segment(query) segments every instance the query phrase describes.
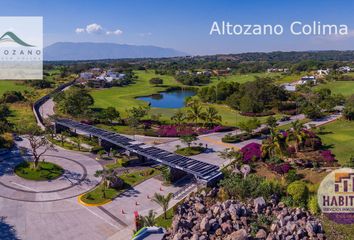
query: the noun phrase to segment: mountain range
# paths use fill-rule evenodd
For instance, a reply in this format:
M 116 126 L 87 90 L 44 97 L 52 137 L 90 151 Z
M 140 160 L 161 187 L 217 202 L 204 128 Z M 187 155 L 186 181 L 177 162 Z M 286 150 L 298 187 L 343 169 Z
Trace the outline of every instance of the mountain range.
M 110 43 L 77 42 L 58 42 L 44 48 L 44 60 L 50 61 L 69 60 L 88 60 L 111 59 L 134 58 L 157 58 L 168 57 L 185 56 L 189 54 L 182 52 L 169 48 L 165 48 L 154 46 L 145 46 L 133 45 Z

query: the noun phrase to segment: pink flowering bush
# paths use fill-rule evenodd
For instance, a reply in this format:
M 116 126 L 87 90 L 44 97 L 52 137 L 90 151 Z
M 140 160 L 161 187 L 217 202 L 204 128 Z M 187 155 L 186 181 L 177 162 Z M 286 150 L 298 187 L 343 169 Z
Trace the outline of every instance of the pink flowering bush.
M 181 126 L 169 125 L 161 125 L 157 131 L 157 135 L 164 137 L 176 137 L 186 135 L 198 135 L 211 133 L 216 132 L 220 132 L 225 131 L 231 129 L 226 127 L 220 126 L 216 126 L 210 129 L 199 127 L 201 128 L 196 128 L 192 126 L 186 125 Z
M 270 164 L 269 167 L 270 169 L 278 174 L 284 175 L 284 174 L 288 173 L 291 169 L 291 165 L 288 163 L 281 163 L 279 164 Z
M 248 163 L 252 161 L 260 159 L 261 157 L 262 152 L 261 151 L 261 145 L 257 143 L 250 143 L 242 147 L 240 151 L 242 152 L 243 156 L 243 161 L 244 163 Z
M 320 150 L 321 159 L 322 157 L 323 161 L 330 163 L 335 162 L 336 160 L 334 154 L 330 151 L 332 150 L 322 150 L 321 152 Z

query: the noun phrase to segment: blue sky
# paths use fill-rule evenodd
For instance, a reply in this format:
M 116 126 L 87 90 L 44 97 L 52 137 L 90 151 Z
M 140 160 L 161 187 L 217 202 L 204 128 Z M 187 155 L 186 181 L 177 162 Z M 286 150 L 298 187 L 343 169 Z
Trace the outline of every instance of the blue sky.
M 48 45 L 60 41 L 112 42 L 124 44 L 151 45 L 174 48 L 194 55 L 198 54 L 233 53 L 262 51 L 317 50 L 335 49 L 342 50 L 354 50 L 354 1 L 332 1 L 328 0 L 308 1 L 301 0 L 296 1 L 254 0 L 241 1 L 211 0 L 123 0 L 74 0 L 43 1 L 35 0 L 0 0 L 1 7 L 0 16 L 44 16 L 44 44 Z M 236 24 L 280 24 L 284 26 L 284 34 L 280 36 L 210 36 L 209 32 L 213 21 L 224 21 Z M 294 36 L 289 33 L 288 27 L 295 19 L 304 23 L 311 23 L 315 20 L 328 24 L 344 24 L 348 25 L 350 33 L 347 37 L 319 36 Z

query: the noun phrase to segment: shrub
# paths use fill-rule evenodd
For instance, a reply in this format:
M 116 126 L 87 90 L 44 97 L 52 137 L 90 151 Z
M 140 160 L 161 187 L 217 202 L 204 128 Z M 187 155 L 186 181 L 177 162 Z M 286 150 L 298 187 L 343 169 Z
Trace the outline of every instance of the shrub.
M 294 205 L 294 202 L 291 196 L 283 196 L 285 197 L 281 198 L 281 202 L 282 202 L 287 206 L 289 207 Z
M 269 198 L 272 194 L 276 193 L 280 193 L 283 192 L 283 188 L 279 182 L 271 180 L 267 180 L 265 179 L 258 185 L 256 193 L 256 196 L 262 196 L 266 198 Z
M 282 163 L 280 164 L 273 164 L 269 165 L 269 167 L 270 169 L 278 174 L 283 175 L 287 173 L 291 170 L 291 165 L 288 163 Z
M 310 213 L 314 215 L 319 214 L 320 210 L 318 204 L 317 196 L 315 195 L 311 195 L 308 200 L 307 207 L 310 212 Z
M 261 196 L 265 198 L 271 198 L 269 197 L 274 194 L 283 195 L 283 188 L 278 182 L 266 180 L 262 177 L 252 174 L 249 175 L 245 178 L 238 174 L 229 174 L 224 179 L 220 181 L 220 186 L 232 197 L 243 200 L 249 198 L 253 198 Z
M 222 138 L 222 142 L 229 143 L 236 143 L 241 141 L 240 137 L 236 135 L 227 134 L 226 136 Z
M 260 159 L 261 157 L 262 152 L 261 151 L 261 145 L 257 143 L 250 143 L 243 147 L 242 147 L 240 151 L 242 152 L 243 156 L 243 162 L 246 163 Z
M 291 183 L 295 181 L 300 180 L 300 176 L 297 174 L 295 169 L 291 169 L 293 170 L 290 170 L 287 174 L 285 178 L 288 183 Z
M 309 194 L 308 188 L 305 182 L 301 181 L 296 181 L 288 185 L 287 189 L 287 193 L 291 196 L 295 204 L 302 207 L 306 206 L 306 202 L 308 198 L 308 194 Z
M 1 100 L 3 101 L 1 102 L 8 103 L 12 103 L 25 100 L 25 99 L 21 92 L 17 91 L 6 91 L 3 95 Z
M 104 150 L 103 147 L 99 146 L 94 146 L 91 150 L 92 153 L 97 154 L 99 151 Z
M 332 163 L 336 161 L 336 160 L 333 154 L 332 154 L 331 150 L 322 150 L 321 152 L 320 150 L 320 155 L 323 161 L 328 163 Z

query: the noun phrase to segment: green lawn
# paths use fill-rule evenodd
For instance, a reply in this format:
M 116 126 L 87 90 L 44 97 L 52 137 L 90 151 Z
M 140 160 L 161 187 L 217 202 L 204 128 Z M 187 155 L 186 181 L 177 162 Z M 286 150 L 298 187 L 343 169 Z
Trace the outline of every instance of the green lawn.
M 173 207 L 168 210 L 167 211 L 166 213 L 167 217 L 165 220 L 164 215 L 164 214 L 161 215 L 156 218 L 156 226 L 159 226 L 164 228 L 167 229 L 171 227 L 172 222 L 174 214 L 173 211 L 174 208 Z
M 33 163 L 23 162 L 16 166 L 15 169 L 15 173 L 19 176 L 25 179 L 30 180 L 40 181 L 43 180 L 51 180 L 55 179 L 59 177 L 64 173 L 64 169 L 62 168 L 58 165 L 53 163 L 47 162 L 39 162 L 38 169 L 34 169 L 33 167 Z
M 4 92 L 13 90 L 18 91 L 30 90 L 32 88 L 24 84 L 23 83 L 22 81 L 12 80 L 0 80 L 0 96 L 2 96 Z
M 126 109 L 135 106 L 143 106 L 147 104 L 146 102 L 136 99 L 136 97 L 149 95 L 161 91 L 166 90 L 167 86 L 183 86 L 175 80 L 173 76 L 165 75 L 156 75 L 153 71 L 149 70 L 150 71 L 134 71 L 138 77 L 138 80 L 133 84 L 123 87 L 115 87 L 104 89 L 94 89 L 90 92 L 95 101 L 94 107 L 105 108 L 111 106 L 116 108 L 120 112 L 122 117 L 126 117 Z M 222 124 L 229 126 L 237 126 L 239 122 L 240 122 L 250 118 L 239 115 L 238 112 L 225 105 L 213 104 L 202 104 L 205 106 L 214 106 L 222 117 Z M 233 75 L 219 78 L 232 81 L 237 81 L 241 83 L 254 80 L 256 76 L 279 76 L 279 79 L 284 76 L 278 73 L 253 73 L 255 74 Z M 171 117 L 178 109 L 166 108 L 151 108 L 150 115 L 161 115 L 161 120 L 169 121 Z M 148 82 L 153 77 L 161 77 L 164 81 L 164 86 L 155 87 Z M 128 134 L 133 134 L 132 131 L 124 127 L 115 126 L 116 131 Z M 266 117 L 259 118 L 261 122 L 265 121 Z M 218 81 L 215 77 L 211 85 Z M 135 133 L 139 135 L 139 132 Z
M 187 156 L 191 156 L 196 155 L 202 153 L 205 149 L 203 147 L 197 146 L 192 146 L 190 147 L 180 148 L 175 151 L 175 153 L 179 154 L 180 155 Z
M 81 198 L 82 201 L 89 204 L 102 204 L 106 203 L 115 198 L 121 193 L 125 191 L 125 190 L 138 184 L 150 178 L 160 174 L 161 172 L 160 170 L 151 168 L 151 169 L 140 170 L 132 172 L 133 173 L 123 174 L 119 176 L 124 182 L 125 183 L 123 188 L 118 190 L 117 189 L 109 188 L 105 190 L 105 192 L 106 196 L 104 198 L 103 193 L 103 185 L 101 184 L 95 188 L 91 191 L 83 195 Z
M 31 107 L 29 103 L 25 102 L 26 103 L 14 103 L 9 105 L 11 113 L 11 116 L 8 118 L 10 122 L 14 124 L 16 129 L 21 133 L 23 128 L 36 124 L 36 120 Z
M 269 73 L 266 72 L 262 73 L 256 73 L 240 74 L 236 74 L 219 77 L 219 79 L 216 77 L 212 77 L 212 84 L 214 84 L 218 82 L 218 80 L 233 81 L 237 82 L 241 84 L 246 82 L 255 80 L 256 77 L 268 77 L 275 78 L 277 83 L 286 83 L 295 81 L 300 79 L 304 74 L 301 73 L 297 74 L 284 75 L 280 73 Z
M 161 86 L 156 87 L 150 84 L 149 80 L 154 77 L 161 77 L 164 81 L 163 85 L 176 86 L 180 85 L 172 76 L 162 75 L 157 75 L 152 71 L 135 71 L 138 78 L 135 83 L 127 86 L 121 87 L 114 87 L 106 89 L 96 89 L 91 91 L 91 95 L 92 95 L 95 101 L 94 107 L 105 108 L 111 106 L 115 107 L 123 116 L 127 115 L 125 109 L 133 106 L 142 106 L 147 104 L 146 102 L 141 100 L 137 100 L 136 97 L 141 96 L 145 96 L 150 95 L 157 92 L 166 90 L 167 87 Z
M 335 82 L 330 82 L 316 86 L 315 89 L 327 88 L 331 90 L 332 92 L 333 93 L 338 94 L 340 93 L 344 95 L 345 96 L 349 96 L 353 94 L 354 94 L 354 81 L 333 81 Z
M 278 130 L 287 130 L 291 128 L 291 123 L 290 123 L 280 126 L 277 127 Z M 305 124 L 311 121 L 310 119 L 307 118 L 299 120 L 300 123 Z
M 323 143 L 333 147 L 334 148 L 330 148 L 336 156 L 340 164 L 345 164 L 349 160 L 351 156 L 354 156 L 354 121 L 339 120 L 323 126 L 325 127 L 324 132 L 325 134 L 320 135 L 321 139 L 322 139 Z

